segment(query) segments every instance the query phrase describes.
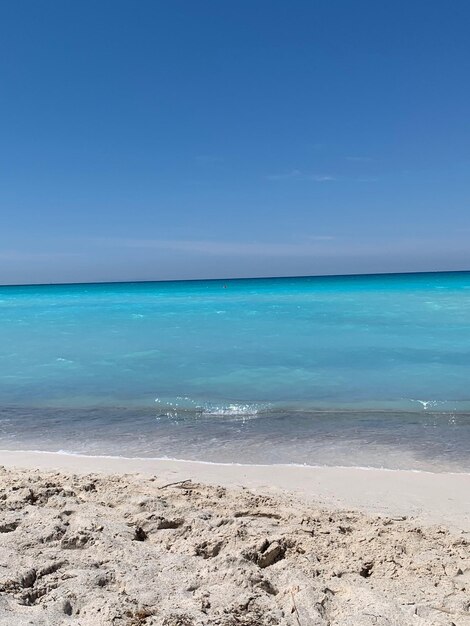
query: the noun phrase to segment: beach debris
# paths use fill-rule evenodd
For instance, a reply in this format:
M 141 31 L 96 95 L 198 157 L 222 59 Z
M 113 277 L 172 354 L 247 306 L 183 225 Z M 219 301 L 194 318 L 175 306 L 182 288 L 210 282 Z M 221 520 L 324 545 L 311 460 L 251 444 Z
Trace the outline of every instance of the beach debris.
M 149 538 L 148 537 L 147 533 L 145 532 L 141 526 L 137 526 L 134 531 L 134 535 L 133 539 L 136 541 L 144 541 Z
M 170 487 L 191 488 L 193 487 L 191 479 L 183 479 L 185 480 L 181 480 L 165 484 L 165 485 L 159 487 L 160 490 L 166 489 L 166 488 Z

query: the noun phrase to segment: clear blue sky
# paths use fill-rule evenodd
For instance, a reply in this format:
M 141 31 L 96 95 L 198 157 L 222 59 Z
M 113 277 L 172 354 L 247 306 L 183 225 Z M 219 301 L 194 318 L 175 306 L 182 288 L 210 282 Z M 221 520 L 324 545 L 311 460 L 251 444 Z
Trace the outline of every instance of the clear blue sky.
M 466 0 L 361 1 L 211 0 L 148 1 L 94 0 L 9 0 L 0 4 L 0 283 L 51 282 L 470 269 L 470 3 Z

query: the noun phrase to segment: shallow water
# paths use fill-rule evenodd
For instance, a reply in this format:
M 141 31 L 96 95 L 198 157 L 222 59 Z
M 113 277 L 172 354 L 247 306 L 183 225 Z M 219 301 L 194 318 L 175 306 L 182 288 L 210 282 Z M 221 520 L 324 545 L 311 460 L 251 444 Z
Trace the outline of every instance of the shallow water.
M 470 471 L 470 272 L 341 277 L 14 287 L 0 287 L 0 448 L 63 450 L 95 454 L 170 457 L 229 462 L 326 464 L 463 471 Z

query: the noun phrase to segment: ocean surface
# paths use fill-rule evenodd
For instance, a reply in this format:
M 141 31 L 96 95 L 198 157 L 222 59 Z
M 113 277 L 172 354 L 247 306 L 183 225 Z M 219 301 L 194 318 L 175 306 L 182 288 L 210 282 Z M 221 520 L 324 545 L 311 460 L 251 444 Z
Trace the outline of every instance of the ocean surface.
M 470 272 L 239 280 L 0 287 L 0 449 L 46 450 L 97 455 L 176 458 L 235 463 L 280 463 L 377 467 L 439 471 L 470 471 Z

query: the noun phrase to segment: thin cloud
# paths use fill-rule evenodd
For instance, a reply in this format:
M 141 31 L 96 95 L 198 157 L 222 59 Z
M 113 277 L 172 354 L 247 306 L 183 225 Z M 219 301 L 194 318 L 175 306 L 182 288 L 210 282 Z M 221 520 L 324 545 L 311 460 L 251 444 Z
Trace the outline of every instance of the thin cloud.
M 0 250 L 0 260 L 7 262 L 17 262 L 19 261 L 36 262 L 51 260 L 57 260 L 74 257 L 82 256 L 82 253 L 66 252 L 26 252 L 19 250 Z
M 331 175 L 311 175 L 306 177 L 308 180 L 312 180 L 316 182 L 325 182 L 332 181 L 336 180 L 336 177 Z
M 270 174 L 265 177 L 269 180 L 283 180 L 295 178 L 299 178 L 302 174 L 301 174 L 300 170 L 294 169 L 287 173 L 279 174 Z
M 371 157 L 361 156 L 346 156 L 346 160 L 354 162 L 371 162 L 373 159 Z
M 293 169 L 290 172 L 278 174 L 270 174 L 266 176 L 266 179 L 274 181 L 294 179 L 308 181 L 312 181 L 322 183 L 336 180 L 335 176 L 328 174 L 315 174 L 303 172 L 297 169 Z
M 216 155 L 199 155 L 195 157 L 196 162 L 206 165 L 211 164 L 220 163 L 224 161 L 225 160 L 221 157 Z
M 157 254 L 169 251 L 206 256 L 233 258 L 241 257 L 252 258 L 334 258 L 352 256 L 356 258 L 377 257 L 390 258 L 405 255 L 412 257 L 418 257 L 432 249 L 437 253 L 447 253 L 451 242 L 431 239 L 385 237 L 370 241 L 356 239 L 346 240 L 329 235 L 309 235 L 300 240 L 286 242 L 228 241 L 171 239 L 111 238 L 92 239 L 87 241 L 101 247 L 119 248 L 123 255 L 125 249 L 135 251 L 152 251 Z
M 334 239 L 332 236 L 309 236 L 307 241 L 297 242 L 240 242 L 201 240 L 169 240 L 120 238 L 95 240 L 96 243 L 117 247 L 132 249 L 151 249 L 157 251 L 163 251 L 170 250 L 179 252 L 201 254 L 213 256 L 297 257 L 313 256 L 328 247 L 326 244 Z
M 310 241 L 331 241 L 335 239 L 336 239 L 336 237 L 328 235 L 310 235 L 312 236 L 307 236 L 306 239 Z

